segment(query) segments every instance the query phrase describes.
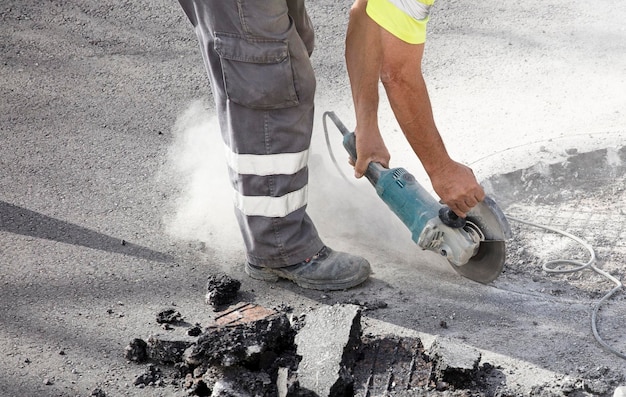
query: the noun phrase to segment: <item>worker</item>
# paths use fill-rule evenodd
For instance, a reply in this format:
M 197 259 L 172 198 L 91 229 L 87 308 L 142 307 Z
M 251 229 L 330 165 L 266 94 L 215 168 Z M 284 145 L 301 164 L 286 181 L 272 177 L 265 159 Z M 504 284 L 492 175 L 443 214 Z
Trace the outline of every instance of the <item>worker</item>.
M 315 78 L 310 59 L 314 46 L 314 31 L 303 0 L 178 0 L 194 27 L 212 90 L 223 140 L 226 144 L 228 169 L 235 193 L 235 212 L 246 249 L 245 272 L 254 279 L 274 281 L 280 278 L 291 280 L 302 287 L 321 290 L 339 290 L 354 287 L 368 279 L 372 269 L 369 262 L 362 257 L 334 250 L 324 244 L 307 212 L 308 169 L 307 165 L 314 117 Z M 365 161 L 378 161 L 388 167 L 389 157 L 374 118 L 379 97 L 373 91 L 380 77 L 385 85 L 400 125 L 432 179 L 435 190 L 460 217 L 481 199 L 479 187 L 469 169 L 450 160 L 432 120 L 432 113 L 419 67 L 424 44 L 401 44 L 390 38 L 386 26 L 367 15 L 367 1 L 356 1 L 352 9 L 346 42 L 346 56 L 357 116 L 357 160 L 355 170 L 357 178 L 363 175 Z M 410 31 L 416 27 L 423 28 L 426 22 L 405 26 L 413 17 L 407 14 L 402 25 Z M 382 16 L 389 12 L 388 0 L 382 0 L 377 10 Z M 403 56 L 383 47 L 390 42 L 399 51 L 411 50 Z M 406 13 L 396 7 L 388 20 Z M 410 66 L 419 77 L 410 78 Z M 402 79 L 412 86 L 398 87 Z M 405 0 L 398 3 L 410 3 L 418 0 Z

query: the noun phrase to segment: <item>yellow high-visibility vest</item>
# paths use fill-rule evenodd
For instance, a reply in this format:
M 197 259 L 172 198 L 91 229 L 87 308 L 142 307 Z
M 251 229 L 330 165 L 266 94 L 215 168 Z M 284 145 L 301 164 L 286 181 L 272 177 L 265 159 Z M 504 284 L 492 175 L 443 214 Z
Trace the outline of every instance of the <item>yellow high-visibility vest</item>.
M 402 40 L 411 44 L 420 44 L 425 42 L 426 38 L 426 29 L 431 7 L 435 0 L 368 0 L 366 11 L 369 16 L 383 28 Z

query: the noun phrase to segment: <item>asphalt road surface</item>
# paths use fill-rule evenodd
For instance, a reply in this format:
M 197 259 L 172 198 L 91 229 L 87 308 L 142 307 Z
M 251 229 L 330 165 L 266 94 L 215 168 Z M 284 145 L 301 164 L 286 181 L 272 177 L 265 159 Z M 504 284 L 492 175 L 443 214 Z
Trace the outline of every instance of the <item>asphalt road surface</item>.
M 503 366 L 507 384 L 527 394 L 536 385 L 564 383 L 564 379 L 593 378 L 602 384 L 594 390 L 612 394 L 611 381 L 626 381 L 626 362 L 596 343 L 589 325 L 590 310 L 600 296 L 587 293 L 555 294 L 531 287 L 551 277 L 544 274 L 533 280 L 522 271 L 486 287 L 461 278 L 440 258 L 417 249 L 404 228 L 375 196 L 365 180 L 344 183 L 325 149 L 321 112 L 334 109 L 348 126 L 353 126 L 350 91 L 343 61 L 343 41 L 350 1 L 310 1 L 308 6 L 317 30 L 317 48 L 312 58 L 318 80 L 316 128 L 311 163 L 310 212 L 329 246 L 367 256 L 375 271 L 372 279 L 356 290 L 328 293 L 305 291 L 286 282 L 268 284 L 251 280 L 242 272 L 244 258 L 236 229 L 210 91 L 193 31 L 175 1 L 23 1 L 5 0 L 0 6 L 0 320 L 0 394 L 7 396 L 83 396 L 100 387 L 110 395 L 185 395 L 174 388 L 139 389 L 131 385 L 142 369 L 124 360 L 123 350 L 131 339 L 163 331 L 154 319 L 157 312 L 174 305 L 189 323 L 207 324 L 214 312 L 204 302 L 206 276 L 223 271 L 241 280 L 243 298 L 271 307 L 287 303 L 297 312 L 336 302 L 383 300 L 389 307 L 365 313 L 364 325 L 376 332 L 415 333 L 427 340 L 437 334 L 452 337 L 484 352 L 484 359 Z M 439 0 L 433 12 L 424 66 L 438 126 L 452 156 L 472 166 L 480 180 L 537 164 L 563 161 L 568 153 L 623 147 L 626 139 L 626 9 L 620 1 L 602 0 L 593 4 L 552 0 L 515 3 Z M 410 169 L 429 190 L 431 186 L 382 101 L 380 123 L 392 154 L 392 165 Z M 623 352 L 626 302 L 619 293 L 605 313 L 612 319 L 602 333 Z M 333 151 L 345 173 L 351 174 L 337 136 Z M 624 173 L 612 176 L 609 195 L 624 190 Z M 618 201 L 614 216 L 624 221 L 625 202 Z

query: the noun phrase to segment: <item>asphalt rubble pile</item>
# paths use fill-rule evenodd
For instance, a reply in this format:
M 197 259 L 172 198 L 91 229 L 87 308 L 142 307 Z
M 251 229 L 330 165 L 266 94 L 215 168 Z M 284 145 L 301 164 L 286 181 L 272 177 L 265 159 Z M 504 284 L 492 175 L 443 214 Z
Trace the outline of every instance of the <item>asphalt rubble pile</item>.
M 145 366 L 145 371 L 134 380 L 137 387 L 158 387 L 170 385 L 183 389 L 191 396 L 241 397 L 254 396 L 280 397 L 395 396 L 522 396 L 519 391 L 508 389 L 502 367 L 483 362 L 479 351 L 450 339 L 437 337 L 430 347 L 425 348 L 419 338 L 390 335 L 364 335 L 361 325 L 362 306 L 345 303 L 313 309 L 304 314 L 294 315 L 289 307 L 269 309 L 247 302 L 239 302 L 218 311 L 224 305 L 235 299 L 240 283 L 225 276 L 211 276 L 208 281 L 207 301 L 217 313 L 211 325 L 203 327 L 186 323 L 178 311 L 169 309 L 157 314 L 157 321 L 164 324 L 165 333 L 151 335 L 145 340 L 138 338 L 131 341 L 125 349 L 125 359 Z M 589 382 L 568 378 L 561 382 L 538 385 L 527 396 L 566 396 L 609 395 L 609 387 L 587 390 Z M 218 290 L 223 287 L 230 298 L 226 300 Z

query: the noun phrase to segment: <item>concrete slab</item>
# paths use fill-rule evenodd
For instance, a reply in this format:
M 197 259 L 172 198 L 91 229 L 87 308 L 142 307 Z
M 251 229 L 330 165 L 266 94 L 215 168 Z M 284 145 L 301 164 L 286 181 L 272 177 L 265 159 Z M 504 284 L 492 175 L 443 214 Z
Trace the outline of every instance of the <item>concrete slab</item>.
M 428 389 L 430 383 L 433 364 L 427 361 L 422 344 L 419 338 L 411 337 L 403 337 L 392 335 L 385 336 L 369 337 L 365 336 L 359 352 L 359 357 L 355 365 L 354 372 L 355 383 L 354 388 L 354 397 L 381 396 L 404 391 L 423 392 Z
M 436 380 L 448 383 L 462 383 L 465 379 L 469 379 L 477 370 L 482 356 L 478 350 L 467 345 L 454 340 L 450 338 L 437 337 L 431 346 L 427 353 L 434 363 L 434 376 Z
M 303 356 L 298 368 L 298 378 L 301 388 L 311 391 L 322 397 L 344 395 L 345 391 L 351 389 L 353 381 L 351 373 L 353 359 L 350 355 L 359 343 L 361 328 L 360 324 L 361 312 L 359 307 L 352 305 L 334 305 L 317 309 L 306 313 L 305 325 L 301 328 L 296 336 L 297 354 Z

